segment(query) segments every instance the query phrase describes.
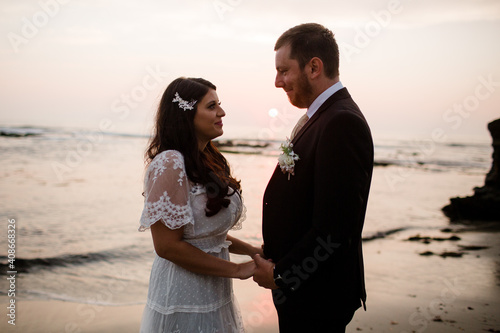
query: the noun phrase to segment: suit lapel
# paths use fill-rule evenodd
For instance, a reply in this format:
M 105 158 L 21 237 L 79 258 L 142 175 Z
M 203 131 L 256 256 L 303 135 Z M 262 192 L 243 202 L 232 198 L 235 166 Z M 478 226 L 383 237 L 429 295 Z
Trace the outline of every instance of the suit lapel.
M 320 118 L 322 113 L 330 107 L 335 102 L 342 99 L 351 97 L 346 88 L 342 88 L 326 100 L 320 107 L 317 111 L 306 123 L 296 135 L 292 141 L 293 144 L 295 144 L 307 130 L 315 122 Z

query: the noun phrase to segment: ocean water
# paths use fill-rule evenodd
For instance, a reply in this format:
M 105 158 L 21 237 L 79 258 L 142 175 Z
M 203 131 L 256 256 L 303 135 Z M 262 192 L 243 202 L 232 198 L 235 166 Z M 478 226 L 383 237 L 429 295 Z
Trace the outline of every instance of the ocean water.
M 153 247 L 149 231 L 142 233 L 137 231 L 143 203 L 142 190 L 144 171 L 143 153 L 147 143 L 147 137 L 134 135 L 94 132 L 77 129 L 45 128 L 0 128 L 0 254 L 0 275 L 5 275 L 8 270 L 8 220 L 15 220 L 16 232 L 16 297 L 24 299 L 53 299 L 103 305 L 144 304 L 153 257 Z M 375 141 L 375 169 L 363 236 L 366 241 L 384 241 L 384 237 L 396 237 L 398 230 L 412 229 L 416 232 L 438 230 L 449 223 L 440 210 L 451 196 L 471 195 L 473 186 L 483 186 L 485 173 L 490 169 L 492 148 L 487 138 L 482 142 L 435 142 L 431 140 L 403 140 L 394 138 Z M 232 145 L 221 147 L 237 178 L 242 179 L 243 195 L 247 209 L 247 217 L 242 231 L 236 231 L 232 234 L 254 244 L 262 243 L 260 222 L 262 193 L 277 163 L 279 142 L 268 142 L 234 139 Z M 7 279 L 1 278 L 0 295 L 7 295 Z M 244 261 L 244 257 L 234 256 L 234 261 Z

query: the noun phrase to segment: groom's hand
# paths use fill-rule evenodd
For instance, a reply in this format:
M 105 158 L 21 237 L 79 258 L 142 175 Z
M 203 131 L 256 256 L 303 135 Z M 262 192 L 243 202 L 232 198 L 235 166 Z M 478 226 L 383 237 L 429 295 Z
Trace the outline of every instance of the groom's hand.
M 256 263 L 256 268 L 253 276 L 253 280 L 260 286 L 269 289 L 277 289 L 278 287 L 274 281 L 274 277 L 273 270 L 275 265 L 272 261 L 263 259 L 258 253 L 254 257 L 255 265 Z

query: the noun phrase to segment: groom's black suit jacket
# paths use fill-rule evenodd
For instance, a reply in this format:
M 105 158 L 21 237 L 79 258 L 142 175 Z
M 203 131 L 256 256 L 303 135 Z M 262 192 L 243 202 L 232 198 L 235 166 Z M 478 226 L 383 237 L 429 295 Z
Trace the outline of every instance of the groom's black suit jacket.
M 334 317 L 336 311 L 357 309 L 366 301 L 361 239 L 373 167 L 373 144 L 370 130 L 364 117 L 346 89 L 342 88 L 328 99 L 309 120 L 293 140 L 293 151 L 299 155 L 299 160 L 295 162 L 295 175 L 283 174 L 278 164 L 265 192 L 263 203 L 263 223 L 264 255 L 275 263 L 275 276 L 282 276 L 284 286 L 272 293 L 279 314 L 281 327 L 284 320 L 294 321 L 295 315 L 303 319 L 307 313 L 323 311 L 325 315 L 331 314 L 329 320 Z

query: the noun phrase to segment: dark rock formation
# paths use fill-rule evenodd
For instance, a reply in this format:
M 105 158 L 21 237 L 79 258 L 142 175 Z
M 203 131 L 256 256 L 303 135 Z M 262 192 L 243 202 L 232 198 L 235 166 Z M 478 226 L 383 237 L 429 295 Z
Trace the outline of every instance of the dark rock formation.
M 474 188 L 474 195 L 462 198 L 458 197 L 450 199 L 450 204 L 442 208 L 445 215 L 449 217 L 452 221 L 463 220 L 473 220 L 496 221 L 500 221 L 500 119 L 496 119 L 487 125 L 493 139 L 493 160 L 491 169 L 486 176 L 484 187 L 478 187 Z

